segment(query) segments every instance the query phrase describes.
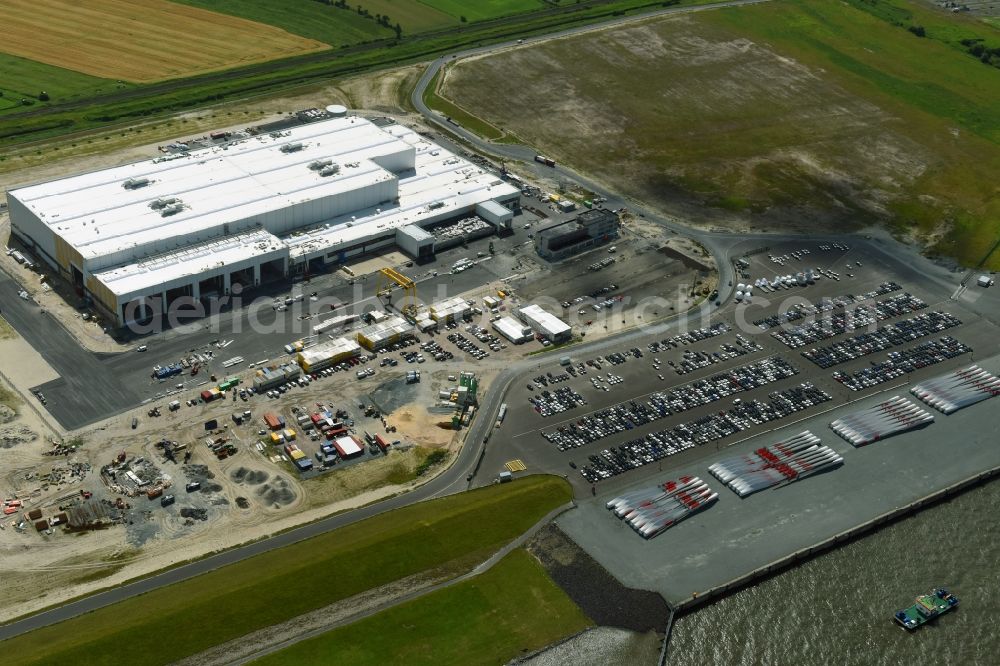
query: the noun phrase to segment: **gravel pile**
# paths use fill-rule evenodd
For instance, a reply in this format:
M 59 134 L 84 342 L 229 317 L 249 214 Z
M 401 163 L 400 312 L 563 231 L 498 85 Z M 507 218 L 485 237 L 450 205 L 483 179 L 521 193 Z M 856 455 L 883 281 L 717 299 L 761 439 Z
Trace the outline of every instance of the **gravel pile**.
M 8 425 L 0 428 L 0 449 L 9 449 L 21 444 L 33 441 L 37 438 L 37 434 L 25 425 Z
M 295 501 L 297 496 L 287 479 L 278 475 L 271 483 L 266 483 L 258 488 L 257 495 L 269 504 L 273 504 L 279 506 L 288 505 Z
M 198 520 L 202 521 L 206 521 L 208 516 L 208 509 L 189 507 L 185 507 L 180 510 L 180 515 L 185 518 Z
M 260 470 L 251 470 L 243 467 L 239 467 L 230 474 L 233 481 L 249 485 L 259 485 L 266 482 L 270 477 L 268 472 Z

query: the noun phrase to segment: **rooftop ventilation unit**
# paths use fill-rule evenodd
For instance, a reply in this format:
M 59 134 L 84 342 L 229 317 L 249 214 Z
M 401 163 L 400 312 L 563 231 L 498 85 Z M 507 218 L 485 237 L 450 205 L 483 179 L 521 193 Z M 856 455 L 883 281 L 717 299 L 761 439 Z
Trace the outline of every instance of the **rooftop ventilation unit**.
M 304 146 L 304 144 L 300 142 L 295 142 L 291 143 L 285 144 L 279 149 L 284 153 L 290 153 L 295 152 L 301 150 Z
M 149 203 L 149 207 L 155 210 L 160 210 L 172 204 L 177 203 L 180 201 L 177 197 L 167 197 L 165 198 L 159 198 L 154 200 Z
M 315 171 L 319 171 L 333 164 L 333 159 L 325 159 L 323 160 L 316 160 L 312 162 L 308 165 L 309 169 Z
M 148 178 L 143 177 L 141 178 L 130 178 L 126 180 L 122 183 L 123 188 L 128 190 L 137 189 L 143 187 L 147 185 L 151 182 Z
M 183 205 L 179 203 L 169 205 L 161 210 L 161 216 L 166 217 L 174 215 L 180 212 L 184 209 Z
M 331 176 L 337 174 L 340 170 L 340 166 L 336 164 L 332 164 L 325 167 L 320 170 L 319 173 L 320 176 L 325 177 Z
M 429 210 L 434 210 L 442 207 L 445 205 L 443 201 L 437 201 L 432 203 L 428 206 Z

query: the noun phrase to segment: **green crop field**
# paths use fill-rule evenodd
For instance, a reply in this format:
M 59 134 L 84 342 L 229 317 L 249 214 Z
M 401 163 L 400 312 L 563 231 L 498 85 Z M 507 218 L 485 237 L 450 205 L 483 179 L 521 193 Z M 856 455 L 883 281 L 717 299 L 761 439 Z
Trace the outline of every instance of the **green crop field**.
M 253 663 L 263 666 L 280 666 L 306 664 L 336 664 L 346 666 L 379 666 L 392 663 L 403 663 L 414 666 L 463 666 L 477 664 L 501 664 L 586 628 L 592 623 L 551 579 L 531 555 L 520 549 L 514 551 L 484 574 L 295 645 Z
M 23 109 L 20 99 L 27 99 L 38 105 L 42 103 L 37 99 L 42 91 L 47 92 L 52 102 L 56 102 L 88 97 L 100 93 L 110 92 L 132 86 L 128 84 L 120 84 L 112 80 L 99 78 L 7 54 L 0 53 L 0 90 L 0 113 L 8 109 Z
M 404 34 L 410 35 L 447 27 L 460 23 L 460 17 L 465 16 L 468 21 L 496 18 L 513 14 L 543 9 L 547 6 L 540 0 L 477 0 L 471 3 L 460 0 L 350 0 L 348 10 L 313 0 L 284 0 L 280 3 L 269 0 L 175 0 L 182 3 L 244 18 L 279 27 L 289 32 L 337 46 L 349 45 L 376 39 L 393 37 L 395 32 L 358 13 L 359 6 L 373 17 L 381 15 L 388 16 L 391 25 L 400 24 Z
M 180 3 L 194 6 L 275 26 L 294 34 L 324 42 L 333 46 L 340 46 L 393 36 L 393 32 L 360 15 L 355 10 L 344 10 L 312 0 L 283 0 L 276 2 L 269 0 L 174 0 Z M 352 7 L 359 3 L 351 2 Z
M 733 223 L 750 229 L 854 229 L 880 221 L 902 234 L 915 234 L 934 250 L 977 265 L 1000 237 L 1000 103 L 1000 70 L 969 55 L 961 42 L 974 33 L 988 45 L 1000 38 L 1000 32 L 975 20 L 932 12 L 923 38 L 880 15 L 887 1 L 788 0 L 661 19 L 500 53 L 450 66 L 440 94 L 470 114 L 575 167 L 665 211 L 712 225 Z M 902 0 L 891 0 L 924 22 L 924 9 Z M 999 252 L 986 263 L 1000 268 Z
M 517 13 L 539 10 L 547 6 L 540 0 L 476 0 L 472 2 L 465 0 L 418 0 L 420 3 L 450 15 L 456 19 L 465 16 L 468 21 L 484 20 Z
M 572 490 L 564 480 L 549 476 L 530 476 L 511 484 L 492 486 L 410 506 L 330 532 L 101 609 L 73 619 L 0 642 L 5 665 L 81 663 L 90 666 L 132 663 L 139 654 L 145 664 L 166 664 L 246 634 L 286 620 L 409 575 L 431 571 L 458 576 L 528 529 L 548 512 L 570 500 Z M 169 640 L 165 640 L 164 627 L 169 627 Z

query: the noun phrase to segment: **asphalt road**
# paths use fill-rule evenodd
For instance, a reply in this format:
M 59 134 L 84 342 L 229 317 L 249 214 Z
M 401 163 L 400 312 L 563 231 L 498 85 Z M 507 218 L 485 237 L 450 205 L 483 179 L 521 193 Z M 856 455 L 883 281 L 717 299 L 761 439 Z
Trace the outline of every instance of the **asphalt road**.
M 189 578 L 270 550 L 404 506 L 466 489 L 475 481 L 474 476 L 489 445 L 485 439 L 492 430 L 496 414 L 510 385 L 550 361 L 534 357 L 513 364 L 499 375 L 482 397 L 479 417 L 472 424 L 464 446 L 450 468 L 417 490 L 342 514 L 333 516 L 266 539 L 205 558 L 124 586 L 104 591 L 0 627 L 0 640 L 67 619 L 142 593 Z M 739 235 L 690 229 L 675 221 L 644 211 L 634 203 L 561 166 L 557 173 L 607 198 L 609 208 L 627 206 L 663 226 L 698 240 L 714 255 L 720 270 L 720 298 L 727 300 L 732 294 L 733 271 L 731 260 L 752 247 L 804 238 L 796 235 Z M 900 272 L 902 279 L 922 280 L 924 284 L 936 283 L 939 287 L 954 289 L 960 278 L 922 258 L 917 253 L 886 236 L 872 240 L 852 235 L 809 236 L 811 242 L 840 241 L 853 245 L 864 244 L 887 265 Z M 453 132 L 487 154 L 519 159 L 533 165 L 534 150 L 522 146 L 494 145 L 449 124 L 423 104 L 422 97 L 427 84 L 449 55 L 434 62 L 421 79 L 412 97 L 415 107 L 429 120 L 449 132 Z M 661 334 L 698 320 L 700 313 L 691 311 L 642 330 L 634 330 L 599 341 L 573 346 L 573 355 L 594 355 L 608 349 L 615 349 L 651 334 Z M 50 342 L 34 342 L 47 359 L 78 374 L 81 360 L 71 349 L 79 347 L 54 337 Z M 161 351 L 165 357 L 196 346 L 191 337 L 181 336 L 175 341 L 166 341 Z M 708 6 L 666 9 L 657 13 L 668 14 L 763 2 L 769 0 L 739 0 Z M 28 310 L 21 312 L 15 307 L 11 323 L 18 327 L 19 318 L 27 320 L 32 313 Z M 0 282 L 5 314 L 11 300 L 7 296 L 12 285 Z M 513 46 L 509 43 L 455 54 L 460 56 Z M 56 327 L 35 325 L 34 331 L 45 337 Z M 570 34 L 592 30 L 594 25 L 559 33 Z M 626 18 L 604 23 L 602 27 L 637 19 Z M 986 316 L 997 317 L 996 309 L 989 306 Z M 979 304 L 963 303 L 974 310 Z M 70 355 L 63 361 L 58 360 L 62 354 Z M 147 357 L 142 363 L 150 365 Z

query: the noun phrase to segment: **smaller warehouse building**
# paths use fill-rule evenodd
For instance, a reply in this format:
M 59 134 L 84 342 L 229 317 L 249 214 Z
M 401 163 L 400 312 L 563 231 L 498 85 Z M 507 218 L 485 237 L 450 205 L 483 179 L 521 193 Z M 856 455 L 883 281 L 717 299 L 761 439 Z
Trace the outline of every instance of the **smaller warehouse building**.
M 504 231 L 508 231 L 512 229 L 513 217 L 513 211 L 502 204 L 492 200 L 489 200 L 476 205 L 476 214 L 483 219 L 496 227 L 498 233 Z
M 532 304 L 516 310 L 518 317 L 535 331 L 540 337 L 553 343 L 565 342 L 571 339 L 572 333 L 571 327 L 560 319 L 545 310 L 537 304 Z
M 297 362 L 304 372 L 315 372 L 336 364 L 346 359 L 360 355 L 360 346 L 353 340 L 343 337 L 339 337 L 300 351 L 297 355 Z
M 535 249 L 540 256 L 550 261 L 557 261 L 611 241 L 618 236 L 618 216 L 610 210 L 595 208 L 582 212 L 574 219 L 554 224 L 539 231 L 535 238 Z
M 413 327 L 403 318 L 399 316 L 393 316 L 363 328 L 357 332 L 357 342 L 370 351 L 374 351 L 413 335 Z
M 363 453 L 363 449 L 359 441 L 353 437 L 349 436 L 337 437 L 333 442 L 335 448 L 342 459 L 347 459 L 359 456 Z
M 460 319 L 472 313 L 471 307 L 467 301 L 460 297 L 454 297 L 431 304 L 429 308 L 430 315 L 433 320 L 439 323 L 447 323 Z
M 509 316 L 505 316 L 492 322 L 492 328 L 509 341 L 515 344 L 520 344 L 529 340 L 532 338 L 532 329 L 513 317 Z
M 420 263 L 432 260 L 435 252 L 435 236 L 416 224 L 412 224 L 396 229 L 396 243 L 399 248 L 411 256 Z
M 286 363 L 281 365 L 274 365 L 259 369 L 256 372 L 253 381 L 254 390 L 257 392 L 267 391 L 287 382 L 298 378 L 301 373 L 300 367 L 292 363 Z

